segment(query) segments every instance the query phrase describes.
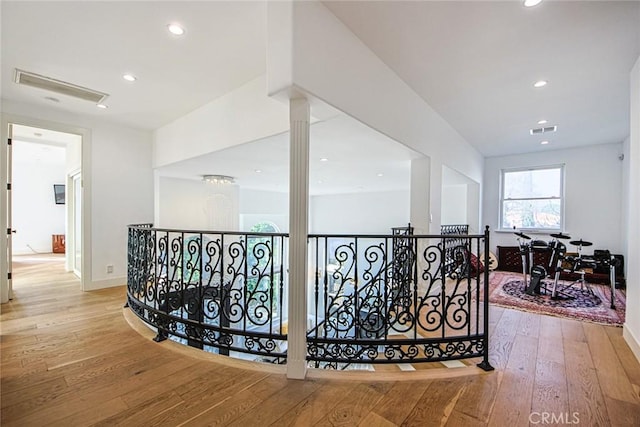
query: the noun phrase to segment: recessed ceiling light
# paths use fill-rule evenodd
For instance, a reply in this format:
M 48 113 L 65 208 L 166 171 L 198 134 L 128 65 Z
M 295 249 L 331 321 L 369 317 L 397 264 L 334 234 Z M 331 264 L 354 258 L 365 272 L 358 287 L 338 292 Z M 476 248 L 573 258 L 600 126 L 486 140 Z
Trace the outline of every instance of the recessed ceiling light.
M 545 145 L 549 144 L 549 141 L 545 140 L 540 142 L 541 145 Z
M 103 104 L 97 104 L 96 107 L 102 109 L 107 109 L 108 107 L 107 105 Z
M 377 176 L 379 177 L 381 177 L 385 174 L 381 173 L 378 173 Z
M 168 25 L 168 30 L 173 34 L 179 36 L 183 35 L 185 32 L 184 28 L 178 24 L 174 23 Z
M 547 85 L 548 82 L 544 80 L 540 80 L 534 83 L 534 87 L 539 88 L 544 86 Z
M 524 0 L 524 6 L 527 7 L 532 7 L 538 5 L 543 0 Z
M 253 172 L 258 173 L 262 173 L 262 170 L 258 169 L 257 169 Z
M 327 162 L 328 160 L 328 158 L 321 158 L 320 161 L 323 162 Z
M 322 180 L 318 180 L 317 182 L 318 184 L 322 184 L 324 182 Z
M 548 123 L 548 121 L 544 119 L 540 120 L 536 123 L 540 125 Z
M 137 80 L 137 79 L 134 75 L 130 74 L 125 74 L 121 77 L 126 80 L 130 82 L 133 82 Z

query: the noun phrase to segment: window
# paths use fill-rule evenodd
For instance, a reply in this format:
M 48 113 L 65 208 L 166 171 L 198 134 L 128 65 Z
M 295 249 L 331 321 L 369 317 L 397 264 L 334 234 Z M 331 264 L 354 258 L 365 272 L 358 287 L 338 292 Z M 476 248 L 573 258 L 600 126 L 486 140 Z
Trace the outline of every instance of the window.
M 549 230 L 562 230 L 564 222 L 563 213 L 564 178 L 564 165 L 558 165 L 534 168 L 501 170 L 500 229 Z

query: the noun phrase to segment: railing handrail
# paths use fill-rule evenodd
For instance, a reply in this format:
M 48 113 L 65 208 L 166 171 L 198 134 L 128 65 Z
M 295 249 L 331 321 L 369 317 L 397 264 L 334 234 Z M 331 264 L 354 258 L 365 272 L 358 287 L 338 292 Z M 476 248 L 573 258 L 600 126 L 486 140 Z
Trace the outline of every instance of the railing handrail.
M 171 232 L 189 234 L 218 234 L 235 235 L 268 236 L 289 237 L 289 233 L 283 232 L 267 232 L 245 231 L 211 230 L 181 229 L 159 227 L 154 227 L 153 224 L 132 224 L 127 226 L 130 228 L 166 232 Z M 451 234 L 413 234 L 405 235 L 383 234 L 336 234 L 310 233 L 307 238 L 346 238 L 379 239 L 383 238 L 398 239 L 431 239 L 450 238 Z M 455 239 L 466 239 L 483 238 L 485 234 L 455 234 Z
M 289 233 L 275 232 L 238 231 L 216 230 L 179 229 L 160 227 L 154 227 L 153 224 L 132 224 L 127 226 L 129 228 L 173 233 L 196 234 L 216 234 L 235 235 L 242 236 L 246 235 L 255 236 L 266 236 L 289 237 Z

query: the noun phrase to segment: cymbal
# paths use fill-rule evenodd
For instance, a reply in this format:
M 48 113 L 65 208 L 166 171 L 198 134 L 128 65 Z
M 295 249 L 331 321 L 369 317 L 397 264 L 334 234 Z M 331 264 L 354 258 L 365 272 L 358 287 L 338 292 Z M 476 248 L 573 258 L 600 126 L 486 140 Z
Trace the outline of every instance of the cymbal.
M 558 239 L 570 239 L 570 236 L 562 233 L 557 233 L 555 234 L 550 234 L 551 237 Z
M 579 246 L 592 246 L 593 244 L 592 242 L 584 241 L 581 238 L 580 240 L 570 241 L 571 246 L 572 245 Z
M 517 233 L 513 233 L 517 236 L 526 240 L 528 240 L 532 238 L 520 232 L 515 232 Z

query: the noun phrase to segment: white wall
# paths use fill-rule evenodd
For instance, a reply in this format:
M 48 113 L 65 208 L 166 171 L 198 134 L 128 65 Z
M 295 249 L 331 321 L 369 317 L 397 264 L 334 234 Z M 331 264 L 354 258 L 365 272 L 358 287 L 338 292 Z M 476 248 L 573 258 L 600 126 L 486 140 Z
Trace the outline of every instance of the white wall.
M 158 227 L 187 230 L 220 231 L 237 231 L 239 227 L 239 189 L 237 185 L 222 185 L 208 184 L 198 180 L 194 180 L 166 177 L 160 177 L 159 182 L 156 218 Z
M 410 222 L 416 235 L 426 234 L 430 234 L 431 217 L 430 200 L 430 196 L 431 186 L 430 182 L 431 172 L 431 161 L 428 156 L 411 160 L 410 210 Z
M 105 122 L 93 117 L 73 114 L 37 105 L 25 104 L 2 100 L 3 121 L 13 122 L 68 132 L 72 129 L 78 129 L 77 133 L 85 133 L 82 150 L 83 166 L 83 207 L 85 211 L 83 240 L 85 248 L 90 248 L 83 261 L 83 282 L 85 290 L 126 284 L 127 225 L 133 223 L 151 222 L 153 218 L 153 174 L 151 166 L 152 150 L 151 133 Z M 107 264 L 115 266 L 112 274 L 105 273 Z M 6 283 L 2 282 L 4 299 Z
M 13 222 L 12 226 L 17 232 L 13 237 L 13 254 L 48 253 L 52 252 L 52 234 L 65 234 L 65 205 L 55 203 L 53 188 L 54 184 L 65 184 L 65 148 L 61 147 L 13 140 L 13 177 L 12 181 L 13 209 Z
M 493 250 L 498 246 L 512 246 L 517 244 L 511 232 L 494 232 L 498 229 L 500 173 L 501 169 L 535 166 L 565 164 L 565 231 L 575 240 L 581 239 L 595 243 L 592 247 L 586 249 L 584 253 L 592 253 L 593 249 L 608 249 L 613 253 L 627 253 L 622 244 L 622 198 L 621 194 L 623 165 L 619 158 L 623 148 L 620 144 L 606 144 L 580 148 L 519 155 L 487 158 L 485 164 L 483 211 L 484 222 L 491 227 L 491 245 Z M 550 240 L 549 235 L 540 235 L 541 240 Z
M 131 224 L 152 222 L 153 216 L 153 173 L 151 167 L 151 136 L 149 132 L 131 129 L 113 125 L 101 124 L 94 124 L 92 128 L 91 162 L 92 170 L 91 206 L 92 264 L 92 279 L 97 287 L 126 284 L 127 264 L 127 225 Z M 113 274 L 106 274 L 106 265 L 114 265 Z
M 212 185 L 206 185 L 200 181 L 167 177 L 159 177 L 159 182 L 156 218 L 156 226 L 160 227 L 182 229 L 186 230 L 247 231 L 256 223 L 265 221 L 274 223 L 281 232 L 288 232 L 288 193 L 264 191 L 240 188 L 236 185 L 226 186 L 224 192 L 233 202 L 232 227 L 217 227 L 212 219 L 213 209 L 207 202 L 213 192 L 220 192 L 219 188 L 214 190 Z
M 629 237 L 627 241 L 627 253 L 628 257 L 627 268 L 627 301 L 630 306 L 626 312 L 626 320 L 623 331 L 623 335 L 638 360 L 640 360 L 640 311 L 637 306 L 640 301 L 640 252 L 640 56 L 631 71 L 630 80 L 631 105 L 630 110 L 630 131 L 629 150 L 626 156 L 629 161 L 628 211 L 626 217 L 627 233 Z
M 390 228 L 405 226 L 409 221 L 409 191 L 394 191 L 392 192 L 372 192 L 334 195 L 312 196 L 310 202 L 310 233 L 390 234 Z M 157 227 L 173 228 L 189 230 L 220 230 L 210 226 L 206 210 L 206 200 L 209 188 L 200 181 L 166 177 L 159 177 Z M 255 224 L 262 221 L 273 222 L 281 232 L 288 233 L 288 193 L 275 192 L 247 189 L 231 186 L 238 192 L 239 203 L 236 213 L 237 226 L 235 230 L 248 231 Z
M 67 143 L 66 152 L 66 170 L 67 174 L 71 174 L 76 172 L 80 170 L 82 165 L 82 142 L 79 136 L 75 138 Z
M 288 131 L 289 127 L 288 106 L 278 101 L 269 98 L 266 94 L 266 75 L 258 78 L 178 119 L 171 123 L 156 130 L 154 134 L 153 166 L 158 167 L 273 135 Z
M 478 151 L 469 144 L 420 97 L 408 86 L 340 21 L 318 1 L 294 2 L 287 7 L 277 4 L 268 4 L 269 37 L 279 43 L 268 43 L 268 82 L 274 86 L 268 88 L 270 95 L 286 88 L 285 80 L 290 79 L 290 86 L 309 94 L 352 116 L 363 123 L 425 155 L 430 156 L 430 207 L 433 218 L 430 229 L 440 231 L 440 217 L 441 170 L 444 163 L 481 184 L 483 176 L 483 158 Z M 293 25 L 293 32 L 281 30 L 282 25 Z M 293 47 L 289 50 L 275 48 L 282 45 Z M 277 65 L 282 63 L 291 64 L 291 69 Z
M 442 224 L 454 225 L 457 224 L 468 224 L 467 205 L 467 185 L 463 184 L 456 185 L 443 185 L 442 194 L 442 201 L 441 218 Z
M 249 231 L 252 226 L 259 222 L 266 221 L 275 224 L 281 233 L 287 233 L 289 228 L 289 193 L 265 191 L 246 189 L 240 189 L 240 230 L 245 231 Z
M 402 227 L 408 225 L 410 218 L 410 191 L 393 191 L 391 192 L 379 192 L 313 196 L 310 201 L 310 233 L 347 234 L 391 234 L 391 227 Z
M 484 229 L 480 224 L 481 207 L 480 202 L 480 185 L 466 176 L 448 167 L 443 165 L 442 170 L 441 219 L 442 224 L 467 224 L 469 227 L 469 234 L 480 234 Z

